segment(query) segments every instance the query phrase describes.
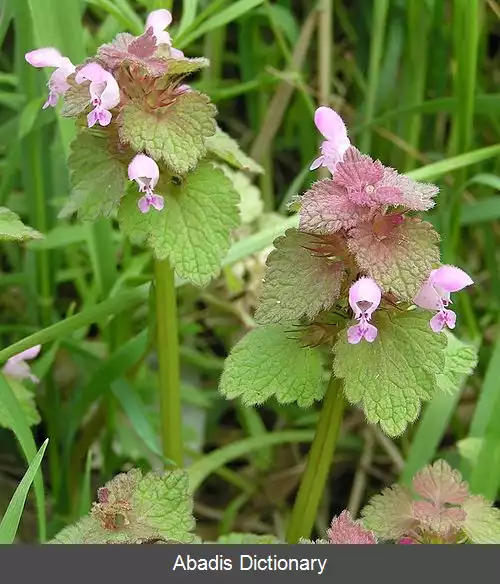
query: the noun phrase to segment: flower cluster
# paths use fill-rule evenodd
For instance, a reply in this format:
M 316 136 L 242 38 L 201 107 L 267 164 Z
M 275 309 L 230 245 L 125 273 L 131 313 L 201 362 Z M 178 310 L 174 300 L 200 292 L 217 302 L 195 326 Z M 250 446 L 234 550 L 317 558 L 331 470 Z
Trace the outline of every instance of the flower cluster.
M 433 207 L 438 188 L 434 185 L 418 183 L 360 152 L 350 142 L 345 124 L 336 112 L 326 107 L 319 107 L 315 115 L 315 124 L 326 140 L 321 144 L 321 156 L 312 163 L 311 168 L 326 167 L 333 177 L 317 182 L 300 199 L 300 231 L 316 237 L 324 254 L 336 259 L 344 286 L 337 285 L 339 292 L 349 286 L 348 301 L 357 322 L 347 330 L 348 342 L 355 345 L 363 340 L 373 343 L 378 335 L 377 328 L 371 321 L 374 311 L 382 305 L 406 307 L 413 305 L 436 313 L 430 318 L 430 326 L 436 334 L 446 327 L 455 328 L 456 316 L 448 307 L 451 302 L 450 295 L 474 283 L 472 279 L 458 267 L 439 264 L 438 236 L 430 224 L 410 215 L 413 211 L 425 211 Z
M 46 67 L 55 68 L 48 82 L 49 94 L 43 108 L 56 107 L 60 96 L 71 104 L 70 110 L 77 115 L 86 114 L 86 123 L 89 129 L 95 126 L 107 128 L 115 119 L 119 118 L 121 109 L 130 101 L 130 87 L 120 81 L 125 78 L 136 75 L 143 81 L 160 80 L 169 70 L 174 60 L 189 62 L 181 51 L 172 47 L 172 40 L 166 29 L 173 20 L 169 10 L 161 9 L 151 12 L 147 18 L 144 35 L 137 37 L 127 34 L 120 34 L 112 44 L 101 47 L 96 57 L 80 65 L 75 66 L 68 57 L 63 56 L 56 48 L 50 47 L 33 50 L 25 55 L 26 61 L 33 66 L 39 68 Z M 152 207 L 158 211 L 162 211 L 164 204 L 163 199 L 160 195 L 154 194 L 153 190 L 159 178 L 159 167 L 153 158 L 142 153 L 138 153 L 129 164 L 128 175 L 130 180 L 136 181 L 140 193 L 145 193 L 138 201 L 138 208 L 143 213 L 147 213 Z M 189 90 L 189 86 L 174 82 L 167 87 L 162 87 L 161 92 L 168 103 L 172 103 L 177 96 Z M 159 108 L 164 104 L 160 101 L 156 104 Z
M 410 488 L 398 485 L 385 489 L 380 495 L 376 495 L 362 511 L 362 525 L 368 529 L 381 541 L 393 541 L 400 544 L 431 544 L 500 543 L 500 510 L 494 507 L 482 497 L 470 494 L 468 485 L 457 470 L 453 470 L 444 460 L 439 460 L 432 465 L 427 466 L 415 475 Z
M 328 538 L 311 541 L 302 539 L 300 543 L 333 544 L 366 544 L 393 543 L 401 545 L 414 544 L 469 544 L 500 543 L 500 510 L 494 507 L 482 497 L 469 494 L 469 486 L 462 478 L 459 472 L 452 469 L 443 459 L 424 468 L 414 477 L 411 489 L 397 485 L 387 488 L 380 495 L 375 495 L 361 513 L 362 519 L 355 521 L 346 509 L 333 519 L 331 525 L 326 534 Z

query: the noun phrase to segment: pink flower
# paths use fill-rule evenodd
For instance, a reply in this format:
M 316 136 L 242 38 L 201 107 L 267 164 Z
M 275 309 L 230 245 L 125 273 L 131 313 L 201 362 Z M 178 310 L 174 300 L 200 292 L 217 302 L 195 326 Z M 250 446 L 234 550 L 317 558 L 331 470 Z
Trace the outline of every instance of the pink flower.
M 29 379 L 34 383 L 39 383 L 39 379 L 31 373 L 30 367 L 26 361 L 31 360 L 37 357 L 41 349 L 41 345 L 36 345 L 8 359 L 3 368 L 2 371 L 6 376 L 18 380 Z
M 333 174 L 337 163 L 341 161 L 344 154 L 350 145 L 350 141 L 347 135 L 347 129 L 341 117 L 332 109 L 328 107 L 322 106 L 316 110 L 314 118 L 315 124 L 318 129 L 326 139 L 322 144 L 320 148 L 321 156 L 314 160 L 309 169 L 314 170 L 322 166 L 326 167 Z
M 48 82 L 49 92 L 47 100 L 43 106 L 43 110 L 50 106 L 53 107 L 57 104 L 58 98 L 66 92 L 69 87 L 67 81 L 67 77 L 75 71 L 75 67 L 67 57 L 63 57 L 57 49 L 49 47 L 34 50 L 25 54 L 25 58 L 28 63 L 37 68 L 48 67 L 55 67 L 56 69 L 52 74 Z
M 110 110 L 118 105 L 120 101 L 120 92 L 119 87 L 113 75 L 104 69 L 99 64 L 91 62 L 85 65 L 76 73 L 75 80 L 79 85 L 85 81 L 90 81 L 89 91 L 92 105 L 95 107 L 87 116 L 88 127 L 91 127 L 98 123 L 102 126 L 106 126 L 110 124 L 112 117 Z
M 415 544 L 414 540 L 408 537 L 404 537 L 400 539 L 398 543 L 401 545 Z
M 170 34 L 165 29 L 172 23 L 172 15 L 167 9 L 160 9 L 150 13 L 147 18 L 145 29 L 152 28 L 157 41 L 156 45 L 166 44 L 170 46 L 172 58 L 183 58 L 185 54 L 181 51 L 172 47 L 172 40 Z
M 135 180 L 139 187 L 139 192 L 146 194 L 138 200 L 138 206 L 141 212 L 145 213 L 149 212 L 151 206 L 160 212 L 164 206 L 164 200 L 162 196 L 154 194 L 153 191 L 159 179 L 159 169 L 157 163 L 151 158 L 143 154 L 137 154 L 128 166 L 128 175 L 130 180 Z
M 376 327 L 369 323 L 372 314 L 380 304 L 381 298 L 381 290 L 372 278 L 362 277 L 351 286 L 349 293 L 349 303 L 354 313 L 355 318 L 358 320 L 358 324 L 350 327 L 347 332 L 349 344 L 358 344 L 363 338 L 369 342 L 373 342 L 377 336 L 378 332 Z
M 455 328 L 456 320 L 456 315 L 453 311 L 446 308 L 451 302 L 450 296 L 452 292 L 456 292 L 468 286 L 473 284 L 473 280 L 462 269 L 449 265 L 444 265 L 432 271 L 428 279 L 421 287 L 417 295 L 413 300 L 414 304 L 425 309 L 437 311 L 437 313 L 430 321 L 430 326 L 435 333 L 439 332 L 446 326 L 451 329 Z

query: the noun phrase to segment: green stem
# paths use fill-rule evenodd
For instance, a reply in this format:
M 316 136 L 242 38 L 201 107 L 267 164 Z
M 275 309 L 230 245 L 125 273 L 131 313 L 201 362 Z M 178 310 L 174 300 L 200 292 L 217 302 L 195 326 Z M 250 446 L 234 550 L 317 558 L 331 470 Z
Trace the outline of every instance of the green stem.
M 157 334 L 157 349 L 159 365 L 159 377 L 162 445 L 165 458 L 172 460 L 179 466 L 183 465 L 182 415 L 181 406 L 179 348 L 177 321 L 177 305 L 174 272 L 168 260 L 155 260 L 155 283 Z
M 345 404 L 340 381 L 332 375 L 324 401 L 314 439 L 309 454 L 305 471 L 302 477 L 299 489 L 288 528 L 287 541 L 292 544 L 296 543 L 302 538 L 310 538 L 333 459 L 342 421 Z

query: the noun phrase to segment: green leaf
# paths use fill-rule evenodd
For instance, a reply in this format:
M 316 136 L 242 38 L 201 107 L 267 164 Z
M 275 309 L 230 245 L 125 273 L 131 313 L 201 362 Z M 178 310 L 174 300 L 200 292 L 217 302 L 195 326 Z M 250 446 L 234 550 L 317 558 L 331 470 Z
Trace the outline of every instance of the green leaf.
M 75 74 L 73 74 L 66 79 L 69 86 L 63 97 L 63 105 L 61 109 L 61 116 L 70 118 L 77 117 L 83 113 L 88 109 L 90 110 L 91 102 L 90 104 L 89 83 L 77 84 L 75 81 Z
M 460 386 L 473 371 L 477 363 L 478 358 L 476 348 L 461 341 L 454 335 L 447 332 L 448 342 L 445 355 L 445 366 L 443 372 L 438 376 L 437 380 L 439 389 L 447 393 L 454 393 L 459 390 Z
M 205 139 L 214 134 L 216 127 L 214 120 L 216 109 L 207 96 L 195 91 L 190 91 L 182 94 L 169 106 L 154 112 L 143 111 L 133 104 L 126 106 L 122 111 L 119 118 L 120 127 L 119 131 L 122 141 L 131 145 L 134 150 L 143 151 L 156 160 L 163 160 L 173 173 L 184 174 L 193 169 L 206 152 Z
M 440 262 L 440 254 L 438 246 L 439 236 L 430 223 L 413 218 L 407 218 L 399 225 L 395 226 L 387 236 L 381 238 L 374 232 L 372 223 L 363 223 L 349 232 L 349 247 L 354 255 L 361 270 L 374 279 L 387 292 L 392 292 L 401 299 L 412 300 L 431 271 Z
M 344 275 L 343 264 L 326 255 L 309 251 L 320 246 L 313 236 L 291 229 L 284 236 L 277 239 L 274 243 L 276 249 L 268 256 L 266 273 L 256 314 L 256 320 L 262 324 L 294 322 L 305 316 L 310 320 L 323 310 L 329 309 L 337 300 Z
M 279 539 L 272 535 L 258 535 L 250 533 L 232 533 L 223 535 L 218 538 L 216 543 L 221 544 L 242 544 L 246 545 L 259 544 L 277 544 L 282 543 Z
M 124 195 L 127 187 L 127 176 L 126 165 L 112 153 L 107 139 L 87 131 L 82 131 L 71 144 L 71 152 L 68 162 L 70 168 L 73 193 L 70 199 L 60 213 L 59 217 L 67 217 L 76 212 L 81 220 L 95 221 L 100 217 L 109 217 L 117 206 Z
M 393 312 L 379 311 L 374 314 L 373 323 L 378 329 L 378 335 L 373 344 L 363 341 L 356 345 L 349 344 L 347 340 L 347 329 L 340 333 L 334 349 L 335 356 L 333 368 L 336 375 L 344 380 L 345 395 L 351 403 L 360 405 L 370 423 L 379 423 L 383 431 L 388 435 L 394 437 L 403 433 L 409 423 L 414 422 L 419 414 L 422 401 L 431 399 L 435 392 L 438 378 L 445 366 L 446 335 L 433 333 L 429 325 L 429 313 L 417 310 L 403 312 Z
M 76 524 L 61 531 L 51 543 L 68 544 L 88 544 L 119 543 L 137 544 L 156 539 L 167 541 L 172 540 L 178 543 L 195 543 L 199 540 L 192 532 L 195 526 L 195 521 L 192 513 L 193 501 L 188 492 L 188 474 L 182 470 L 173 470 L 162 475 L 150 473 L 143 477 L 140 470 L 134 469 L 126 473 L 119 474 L 99 490 L 99 503 L 94 503 L 91 514 Z
M 196 58 L 187 58 L 173 59 L 175 58 L 165 59 L 167 73 L 166 78 L 173 76 L 178 77 L 182 77 L 196 73 L 209 66 L 211 62 L 207 59 L 202 57 Z
M 169 258 L 178 276 L 186 279 L 198 286 L 204 286 L 219 272 L 221 263 L 230 246 L 230 233 L 239 223 L 239 198 L 231 182 L 220 170 L 215 168 L 209 163 L 204 163 L 184 178 L 180 185 L 171 184 L 166 188 L 159 185 L 157 192 L 163 194 L 165 201 L 165 209 L 161 212 L 151 211 L 146 214 L 141 214 L 137 207 L 138 194 L 128 195 L 120 207 L 118 217 L 123 231 L 137 244 L 147 243 L 152 249 L 157 259 Z
M 500 509 L 493 507 L 492 504 L 480 496 L 471 496 L 468 500 L 463 503 L 462 507 L 466 513 L 466 519 L 464 523 L 464 531 L 472 542 L 476 544 L 500 544 Z
M 413 501 L 411 492 L 408 488 L 398 485 L 394 485 L 384 489 L 381 494 L 376 495 L 370 499 L 369 503 L 362 509 L 361 514 L 363 526 L 373 532 L 375 536 L 383 540 L 397 539 L 406 534 L 415 522 L 413 511 Z
M 30 488 L 38 471 L 48 443 L 48 438 L 43 444 L 31 462 L 26 472 L 18 486 L 0 523 L 0 544 L 12 544 L 15 538 Z
M 243 152 L 236 141 L 218 127 L 216 133 L 207 139 L 205 143 L 209 153 L 224 162 L 238 169 L 256 173 L 263 173 L 264 169 L 257 163 Z
M 230 179 L 235 190 L 239 194 L 240 200 L 239 204 L 241 224 L 249 224 L 257 220 L 262 215 L 264 208 L 261 192 L 258 187 L 254 185 L 248 175 L 241 171 L 235 170 L 231 168 L 226 164 L 220 164 L 214 162 L 214 166 L 221 169 L 225 176 Z
M 6 377 L 6 379 L 12 391 L 18 402 L 26 422 L 30 426 L 36 425 L 40 423 L 41 419 L 36 407 L 35 398 L 33 391 L 28 390 L 20 381 Z M 9 410 L 0 398 L 0 427 L 1 427 L 13 430 L 15 426 L 15 422 L 13 419 Z
M 220 391 L 229 400 L 240 396 L 244 405 L 252 405 L 261 404 L 274 395 L 279 403 L 284 404 L 295 402 L 302 407 L 308 407 L 323 397 L 324 391 L 322 380 L 322 354 L 316 349 L 301 346 L 300 340 L 288 336 L 285 328 L 280 325 L 271 325 L 257 328 L 248 333 L 233 349 L 227 359 L 220 383 Z
M 7 241 L 23 241 L 37 239 L 43 239 L 44 236 L 33 228 L 24 225 L 17 214 L 4 207 L 0 207 L 0 240 Z

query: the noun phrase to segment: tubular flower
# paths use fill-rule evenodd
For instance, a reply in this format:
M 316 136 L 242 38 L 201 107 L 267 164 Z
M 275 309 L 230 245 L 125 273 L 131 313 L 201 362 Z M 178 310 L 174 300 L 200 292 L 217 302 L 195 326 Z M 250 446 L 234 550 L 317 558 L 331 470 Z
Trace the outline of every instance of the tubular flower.
M 41 349 L 41 345 L 37 345 L 9 358 L 1 371 L 8 377 L 19 380 L 29 379 L 34 383 L 39 383 L 40 380 L 34 375 L 31 372 L 30 366 L 26 361 L 34 359 L 37 357 Z
M 430 310 L 437 311 L 430 321 L 430 326 L 435 333 L 439 332 L 446 326 L 451 329 L 455 328 L 456 320 L 456 313 L 446 307 L 452 303 L 450 297 L 451 293 L 459 291 L 468 286 L 473 284 L 473 280 L 464 271 L 457 267 L 449 265 L 444 265 L 432 271 L 428 279 L 422 286 L 413 301 L 418 306 Z
M 147 18 L 146 23 L 145 30 L 152 28 L 157 41 L 157 45 L 166 44 L 170 46 L 172 58 L 184 58 L 184 53 L 172 46 L 172 40 L 170 34 L 165 29 L 172 23 L 172 15 L 167 9 L 160 9 L 150 13 Z
M 381 300 L 381 290 L 373 279 L 365 277 L 361 278 L 352 285 L 349 292 L 349 303 L 354 313 L 355 318 L 358 320 L 358 324 L 352 326 L 347 330 L 348 342 L 352 344 L 358 344 L 363 338 L 369 342 L 373 342 L 377 336 L 378 332 L 376 327 L 369 322 L 373 313 L 379 305 Z
M 52 47 L 48 47 L 34 50 L 25 54 L 26 61 L 31 65 L 38 68 L 47 67 L 56 67 L 48 82 L 49 92 L 48 98 L 42 108 L 55 107 L 59 97 L 65 93 L 69 87 L 67 81 L 67 77 L 75 72 L 75 67 L 67 57 L 62 56 L 58 50 Z
M 80 84 L 86 81 L 90 81 L 89 91 L 91 102 L 94 108 L 87 116 L 88 127 L 92 127 L 97 123 L 102 126 L 106 126 L 110 124 L 112 117 L 110 110 L 117 106 L 120 101 L 120 92 L 119 87 L 113 75 L 104 69 L 98 63 L 89 63 L 85 65 L 76 73 L 75 78 L 76 83 Z
M 164 200 L 162 196 L 158 195 L 153 192 L 159 178 L 159 169 L 157 163 L 151 158 L 143 154 L 137 154 L 128 166 L 128 175 L 130 180 L 135 180 L 139 187 L 139 192 L 146 194 L 138 200 L 138 207 L 142 213 L 148 213 L 151 206 L 160 212 L 164 208 Z
M 315 124 L 318 129 L 326 139 L 320 146 L 321 156 L 314 160 L 309 169 L 314 170 L 322 166 L 326 167 L 333 174 L 337 163 L 341 161 L 346 151 L 350 145 L 350 141 L 347 135 L 347 129 L 341 117 L 332 109 L 321 105 L 316 111 L 314 118 Z

